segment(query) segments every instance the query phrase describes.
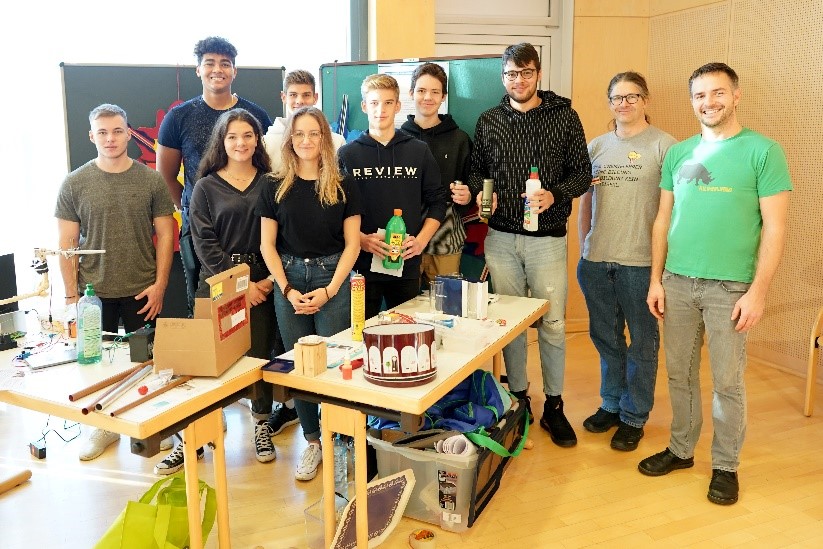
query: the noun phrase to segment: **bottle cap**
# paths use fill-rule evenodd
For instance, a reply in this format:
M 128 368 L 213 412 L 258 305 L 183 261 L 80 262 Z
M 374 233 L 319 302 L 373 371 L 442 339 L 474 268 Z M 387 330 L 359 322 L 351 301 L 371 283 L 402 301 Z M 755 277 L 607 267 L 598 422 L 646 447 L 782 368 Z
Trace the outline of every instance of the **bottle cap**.
M 539 177 L 538 172 L 538 168 L 533 166 L 530 169 L 530 179 L 538 179 Z
M 84 295 L 89 296 L 94 296 L 95 294 L 94 289 L 91 283 L 88 283 L 85 290 Z
M 398 208 L 394 209 L 394 216 L 402 216 L 402 209 L 396 209 Z

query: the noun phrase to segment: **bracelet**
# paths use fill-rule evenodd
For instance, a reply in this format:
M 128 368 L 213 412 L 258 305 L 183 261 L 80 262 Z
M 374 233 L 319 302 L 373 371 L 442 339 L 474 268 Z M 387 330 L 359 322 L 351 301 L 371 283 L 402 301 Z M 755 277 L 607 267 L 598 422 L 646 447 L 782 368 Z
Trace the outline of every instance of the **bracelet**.
M 72 296 L 65 296 L 65 299 L 70 299 L 78 297 L 76 296 L 78 295 L 74 295 Z
M 327 287 L 324 287 L 324 290 L 326 294 L 327 300 L 328 301 L 330 301 L 330 298 L 329 293 Z
M 292 290 L 294 289 L 292 287 L 288 282 L 284 288 L 283 287 L 282 293 L 285 298 L 288 299 L 288 293 Z

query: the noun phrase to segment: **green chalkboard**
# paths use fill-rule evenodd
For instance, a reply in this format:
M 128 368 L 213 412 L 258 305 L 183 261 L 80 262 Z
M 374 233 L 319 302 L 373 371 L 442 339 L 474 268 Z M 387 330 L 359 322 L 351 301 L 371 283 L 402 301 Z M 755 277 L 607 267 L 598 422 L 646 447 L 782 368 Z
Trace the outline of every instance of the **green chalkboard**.
M 202 83 L 195 73 L 195 67 L 186 65 L 171 66 L 74 64 L 61 63 L 63 87 L 69 170 L 75 169 L 96 156 L 95 146 L 88 139 L 89 124 L 88 113 L 101 103 L 114 103 L 126 110 L 134 136 L 129 146 L 129 156 L 153 168 L 155 159 L 153 147 L 160 121 L 174 103 L 202 94 Z M 236 80 L 232 83 L 232 91 L 262 107 L 272 119 L 283 114 L 281 95 L 284 72 L 283 67 L 239 67 Z
M 448 109 L 460 128 L 465 131 L 473 138 L 477 120 L 481 113 L 498 104 L 505 93 L 501 78 L 501 55 L 481 56 L 426 58 L 415 60 L 414 64 L 426 61 L 449 64 Z M 323 64 L 320 71 L 322 98 L 322 110 L 331 123 L 335 123 L 338 118 L 343 95 L 347 93 L 349 101 L 348 129 L 365 131 L 368 127 L 367 119 L 360 106 L 361 101 L 360 86 L 366 76 L 377 73 L 379 64 L 404 62 L 404 60 Z M 401 101 L 408 101 L 408 90 L 401 89 Z

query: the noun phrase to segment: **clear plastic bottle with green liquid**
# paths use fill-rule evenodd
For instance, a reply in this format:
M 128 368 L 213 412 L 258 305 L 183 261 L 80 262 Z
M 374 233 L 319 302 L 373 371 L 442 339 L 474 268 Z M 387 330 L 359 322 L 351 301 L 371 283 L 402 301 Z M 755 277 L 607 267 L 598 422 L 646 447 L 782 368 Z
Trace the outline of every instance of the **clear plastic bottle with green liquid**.
M 406 226 L 402 216 L 402 209 L 394 209 L 394 214 L 387 224 L 385 234 L 385 241 L 389 246 L 389 250 L 388 254 L 383 260 L 383 266 L 387 269 L 403 269 L 402 244 L 406 236 Z
M 102 358 L 102 302 L 95 294 L 92 284 L 87 284 L 85 293 L 78 303 L 77 360 L 79 364 L 95 364 L 101 362 Z

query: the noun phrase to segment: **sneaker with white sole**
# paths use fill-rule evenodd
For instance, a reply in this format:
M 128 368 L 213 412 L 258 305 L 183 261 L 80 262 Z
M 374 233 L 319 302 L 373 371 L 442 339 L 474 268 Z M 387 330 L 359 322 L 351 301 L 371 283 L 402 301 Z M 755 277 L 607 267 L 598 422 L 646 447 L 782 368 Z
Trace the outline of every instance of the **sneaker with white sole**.
M 173 451 L 162 460 L 154 466 L 154 474 L 164 476 L 173 474 L 183 468 L 184 464 L 184 445 L 182 442 L 178 442 Z M 197 449 L 197 459 L 203 459 L 205 454 L 203 447 Z
M 95 428 L 90 435 L 81 449 L 78 455 L 79 459 L 85 461 L 92 460 L 101 455 L 107 447 L 119 441 L 120 439 L 120 434 L 101 429 Z
M 172 436 L 173 437 L 169 437 L 162 440 L 159 447 L 160 451 L 167 451 L 173 448 L 174 446 L 174 437 Z
M 256 458 L 259 462 L 264 463 L 271 462 L 276 458 L 276 454 L 274 446 L 271 441 L 271 433 L 270 428 L 266 420 L 258 420 L 255 425 L 254 443 L 255 447 Z
M 299 423 L 296 409 L 292 408 L 288 408 L 284 403 L 275 408 L 272 412 L 268 419 L 268 422 L 272 436 L 275 436 L 281 433 L 286 427 Z
M 318 465 L 322 462 L 322 451 L 319 444 L 309 443 L 302 455 L 295 474 L 295 479 L 303 481 L 312 480 L 317 474 Z

